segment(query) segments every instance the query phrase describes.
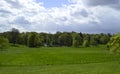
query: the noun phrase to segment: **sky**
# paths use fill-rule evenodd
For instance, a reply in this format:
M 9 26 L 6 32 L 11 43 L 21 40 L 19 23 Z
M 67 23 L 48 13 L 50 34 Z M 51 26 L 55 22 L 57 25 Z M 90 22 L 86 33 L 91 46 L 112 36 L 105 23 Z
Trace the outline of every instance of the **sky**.
M 54 33 L 58 31 L 64 32 L 63 31 L 69 32 L 73 31 L 77 32 L 90 33 L 116 33 L 120 32 L 120 0 L 0 0 L 0 32 L 3 32 L 8 31 L 12 28 L 16 28 L 19 29 L 20 32 L 25 32 L 29 31 L 42 32 Z

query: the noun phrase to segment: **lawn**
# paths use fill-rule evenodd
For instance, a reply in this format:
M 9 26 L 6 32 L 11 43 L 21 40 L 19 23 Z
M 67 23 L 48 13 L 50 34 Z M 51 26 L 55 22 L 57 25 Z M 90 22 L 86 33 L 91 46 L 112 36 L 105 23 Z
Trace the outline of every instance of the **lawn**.
M 6 51 L 0 51 L 0 74 L 120 74 L 120 55 L 110 54 L 110 53 L 106 48 L 104 45 L 100 45 L 102 46 L 94 47 L 90 47 L 86 48 L 80 47 L 82 48 L 64 47 L 47 47 L 33 48 L 29 48 L 24 46 L 14 47 L 9 47 L 11 48 L 4 50 Z

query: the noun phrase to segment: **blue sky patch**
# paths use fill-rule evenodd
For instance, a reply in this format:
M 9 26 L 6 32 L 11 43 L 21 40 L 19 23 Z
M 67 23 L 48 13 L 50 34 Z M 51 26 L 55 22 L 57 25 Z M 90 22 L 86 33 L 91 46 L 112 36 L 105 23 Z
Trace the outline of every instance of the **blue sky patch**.
M 37 0 L 37 2 L 43 2 L 43 6 L 47 8 L 58 7 L 62 7 L 62 5 L 67 4 L 65 5 L 69 4 L 68 0 Z

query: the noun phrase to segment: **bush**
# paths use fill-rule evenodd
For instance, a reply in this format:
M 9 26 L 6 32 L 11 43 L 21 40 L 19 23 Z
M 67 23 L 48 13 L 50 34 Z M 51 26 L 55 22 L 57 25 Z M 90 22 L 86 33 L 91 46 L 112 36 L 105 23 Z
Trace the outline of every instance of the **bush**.
M 8 39 L 4 38 L 5 37 L 0 37 L 0 48 L 1 50 L 4 49 L 8 48 L 9 44 L 9 43 Z

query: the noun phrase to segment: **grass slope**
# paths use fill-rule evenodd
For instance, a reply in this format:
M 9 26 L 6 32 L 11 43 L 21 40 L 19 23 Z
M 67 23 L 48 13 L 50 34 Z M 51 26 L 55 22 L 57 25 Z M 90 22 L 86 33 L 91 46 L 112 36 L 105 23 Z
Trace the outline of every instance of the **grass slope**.
M 1 51 L 0 54 L 0 74 L 120 74 L 120 55 L 117 55 L 111 54 L 106 50 L 105 46 L 93 47 L 85 48 L 81 48 L 63 47 L 48 47 L 34 48 L 30 48 L 21 46 L 19 47 L 10 47 L 12 48 L 5 50 L 7 51 Z

